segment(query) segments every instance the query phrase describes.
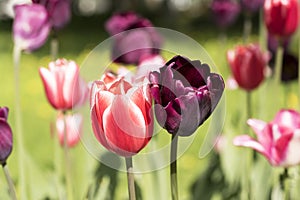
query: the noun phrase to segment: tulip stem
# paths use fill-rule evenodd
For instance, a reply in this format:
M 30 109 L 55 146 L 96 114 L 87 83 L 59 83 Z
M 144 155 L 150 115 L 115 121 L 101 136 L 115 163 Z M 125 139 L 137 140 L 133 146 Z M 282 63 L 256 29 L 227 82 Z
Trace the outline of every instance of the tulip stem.
M 278 45 L 276 54 L 275 69 L 275 82 L 278 84 L 280 84 L 281 80 L 282 69 L 283 55 L 283 50 L 284 52 L 283 47 L 281 41 L 279 41 L 279 45 Z
M 247 119 L 250 119 L 252 115 L 252 111 L 251 96 L 251 92 L 249 91 L 245 92 L 247 93 L 246 96 L 247 94 L 246 99 L 247 113 Z
M 249 38 L 251 34 L 252 26 L 251 18 L 250 15 L 246 15 L 245 17 L 244 26 L 244 31 L 243 40 L 245 44 L 247 43 Z
M 285 193 L 285 198 L 283 199 L 290 199 L 289 194 L 289 187 L 286 187 L 286 181 L 289 177 L 288 170 L 287 168 L 284 168 L 284 172 L 283 170 L 282 174 L 280 174 L 279 178 L 280 186 L 281 190 Z
M 132 157 L 127 157 L 125 158 L 126 164 L 127 176 L 128 186 L 129 200 L 136 200 L 135 186 L 133 170 Z
M 12 180 L 8 169 L 6 163 L 5 163 L 2 165 L 5 176 L 9 187 L 9 191 L 11 199 L 13 200 L 17 200 L 15 190 L 15 188 Z
M 21 97 L 20 90 L 20 65 L 21 49 L 19 48 L 15 45 L 13 51 L 14 74 L 15 96 L 15 120 L 16 132 L 18 156 L 18 162 L 19 180 L 20 196 L 21 196 L 23 200 L 27 200 L 26 183 L 25 181 L 26 177 L 24 171 L 26 166 L 24 160 L 24 147 L 22 121 L 21 105 L 20 101 Z
M 57 58 L 58 54 L 58 47 L 59 45 L 57 37 L 54 35 L 51 40 L 51 46 L 50 48 L 51 58 L 54 62 Z
M 64 147 L 65 165 L 65 175 L 66 181 L 67 195 L 67 199 L 69 200 L 73 200 L 72 180 L 71 175 L 71 166 L 70 159 L 69 150 L 67 142 L 67 125 L 66 121 L 65 112 L 63 113 L 64 123 Z
M 176 134 L 172 134 L 171 149 L 170 157 L 171 157 L 170 175 L 171 181 L 171 186 L 172 200 L 178 200 L 178 191 L 177 174 L 177 153 L 178 139 L 178 135 Z

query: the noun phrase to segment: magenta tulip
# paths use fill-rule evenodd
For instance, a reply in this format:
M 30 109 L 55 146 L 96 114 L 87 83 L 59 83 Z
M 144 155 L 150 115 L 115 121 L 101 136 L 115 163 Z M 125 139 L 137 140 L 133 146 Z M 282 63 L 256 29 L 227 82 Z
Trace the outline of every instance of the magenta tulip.
M 115 77 L 111 74 L 105 74 L 102 79 L 93 83 L 91 94 L 91 115 L 93 131 L 98 141 L 106 148 L 110 151 L 125 157 L 130 157 L 136 154 L 145 147 L 151 138 L 153 133 L 153 118 L 151 110 L 151 105 L 152 101 L 149 90 L 149 87 L 145 78 L 143 82 L 139 82 L 135 85 L 126 81 L 121 77 L 119 78 Z
M 85 103 L 88 93 L 88 88 L 86 84 L 79 75 L 79 68 L 77 64 L 73 61 L 68 61 L 64 59 L 59 59 L 54 62 L 49 62 L 49 69 L 44 68 L 40 68 L 39 72 L 43 82 L 45 91 L 49 102 L 55 109 L 64 111 L 80 106 Z
M 140 60 L 146 57 L 159 54 L 162 41 L 161 37 L 158 33 L 153 27 L 152 23 L 147 19 L 141 17 L 131 12 L 127 12 L 113 15 L 106 23 L 106 29 L 109 34 L 114 37 L 112 52 L 112 60 L 117 63 L 130 64 L 138 64 Z
M 267 66 L 270 57 L 268 53 L 263 53 L 258 45 L 251 44 L 246 46 L 238 46 L 233 50 L 229 50 L 227 53 L 227 59 L 229 63 L 232 73 L 239 86 L 245 90 L 250 91 L 258 87 L 264 79 L 264 72 Z
M 299 125 L 300 115 L 298 112 L 291 110 L 282 110 L 278 112 L 275 118 L 272 122 L 267 123 L 263 121 L 254 119 L 249 119 L 247 122 L 253 130 L 257 136 L 257 140 L 254 139 L 247 135 L 238 136 L 234 140 L 234 145 L 240 146 L 249 147 L 257 151 L 266 157 L 270 164 L 274 166 L 280 166 L 287 167 L 296 165 L 300 164 L 300 127 Z
M 170 60 L 161 68 L 157 71 L 150 73 L 150 81 L 151 93 L 155 101 L 155 112 L 158 123 L 171 134 L 177 134 L 180 136 L 190 136 L 211 114 L 217 105 L 223 93 L 224 87 L 224 83 L 223 79 L 219 74 L 211 73 L 209 66 L 200 62 L 199 60 L 192 61 L 187 58 L 180 56 L 175 56 Z
M 23 5 L 18 5 L 14 7 L 15 15 L 13 26 L 13 36 L 15 45 L 20 49 L 30 52 L 39 48 L 45 43 L 49 34 L 51 26 L 50 23 L 47 11 L 43 6 L 35 4 L 25 4 Z
M 277 37 L 282 38 L 291 36 L 297 29 L 299 21 L 298 19 L 299 17 L 299 7 L 298 0 L 265 0 L 264 9 L 264 18 L 266 26 L 270 34 L 271 34 Z
M 0 107 L 0 163 L 1 165 L 5 165 L 6 163 L 7 158 L 8 158 L 12 151 L 13 140 L 12 135 L 12 131 L 10 126 L 7 121 L 8 113 L 8 108 L 6 107 Z
M 56 127 L 58 135 L 59 141 L 62 147 L 64 144 L 64 134 L 66 134 L 66 143 L 68 147 L 73 147 L 77 145 L 80 140 L 80 135 L 82 131 L 83 119 L 83 117 L 79 114 L 72 114 L 74 115 L 69 114 L 67 115 L 59 115 L 57 118 L 56 123 Z
M 220 28 L 225 28 L 233 24 L 237 18 L 239 13 L 240 13 L 240 5 L 236 2 L 232 0 L 213 0 L 211 6 L 212 13 L 215 20 L 218 26 L 222 27 Z
M 70 21 L 71 15 L 71 0 L 32 0 L 34 4 L 39 4 L 44 6 L 48 12 L 48 13 L 52 27 L 55 29 L 59 29 L 63 27 Z

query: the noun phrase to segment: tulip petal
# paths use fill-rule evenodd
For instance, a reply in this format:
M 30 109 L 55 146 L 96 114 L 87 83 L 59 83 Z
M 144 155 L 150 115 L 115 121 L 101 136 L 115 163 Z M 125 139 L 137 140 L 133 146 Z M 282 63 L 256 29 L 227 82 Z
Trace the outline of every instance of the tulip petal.
M 233 143 L 234 145 L 238 146 L 249 147 L 261 153 L 267 157 L 269 160 L 269 155 L 265 150 L 263 146 L 258 142 L 249 136 L 247 135 L 242 135 L 234 138 Z
M 0 119 L 3 118 L 1 119 L 7 120 L 9 109 L 7 107 L 3 107 L 1 108 L 0 106 Z
M 51 105 L 55 108 L 57 108 L 58 103 L 59 99 L 58 101 L 57 85 L 56 80 L 54 76 L 48 69 L 44 68 L 40 68 L 39 71 L 40 75 L 42 79 L 46 94 L 47 97 Z
M 139 152 L 144 146 L 145 137 L 146 133 L 145 122 L 143 115 L 141 111 L 127 96 L 117 95 L 114 99 L 113 104 L 104 111 L 103 116 L 103 124 L 105 135 L 111 147 L 117 154 L 125 156 L 131 156 Z
M 11 153 L 12 149 L 12 131 L 8 123 L 2 118 L 0 118 L 0 164 L 4 164 L 6 161 L 6 160 Z
M 294 133 L 294 134 L 289 143 L 286 152 L 285 165 L 290 166 L 298 165 L 300 162 L 300 153 L 299 155 L 300 149 L 300 131 L 298 128 Z
M 73 98 L 76 99 L 76 95 L 79 93 L 78 88 L 76 85 L 79 84 L 78 75 L 79 77 L 79 69 L 77 65 L 74 61 L 70 61 L 67 67 L 65 67 L 64 74 L 65 74 L 64 78 L 63 87 L 63 97 L 66 105 L 72 105 L 72 100 Z M 73 95 L 74 93 L 74 97 Z M 74 103 L 76 103 L 75 101 Z

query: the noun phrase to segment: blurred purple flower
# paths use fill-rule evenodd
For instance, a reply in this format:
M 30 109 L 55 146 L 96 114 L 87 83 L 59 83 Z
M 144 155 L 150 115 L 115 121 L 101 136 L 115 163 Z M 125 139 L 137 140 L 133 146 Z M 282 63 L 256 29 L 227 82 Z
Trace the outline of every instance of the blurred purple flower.
M 252 12 L 256 12 L 261 8 L 263 7 L 264 3 L 265 0 L 241 0 L 241 3 L 242 7 L 246 9 L 247 11 Z
M 23 5 L 18 5 L 14 7 L 15 15 L 13 26 L 13 34 L 15 45 L 22 50 L 30 52 L 37 49 L 43 45 L 46 41 L 50 31 L 50 24 L 47 11 L 43 6 L 36 4 L 25 4 Z
M 224 81 L 220 75 L 210 72 L 210 67 L 206 64 L 201 64 L 199 60 L 192 61 L 181 56 L 175 56 L 164 65 L 160 70 L 160 72 L 151 72 L 149 77 L 150 83 L 151 93 L 155 102 L 155 112 L 158 123 L 170 133 L 173 134 L 179 134 L 179 136 L 189 136 L 208 118 L 215 108 L 221 98 L 224 88 Z
M 7 107 L 0 107 L 0 163 L 1 165 L 5 165 L 8 157 L 11 154 L 12 150 L 12 131 L 8 123 L 7 124 L 8 111 L 9 111 Z
M 144 57 L 148 57 L 152 55 L 156 55 L 159 54 L 159 49 L 161 45 L 162 41 L 161 37 L 153 27 L 152 23 L 147 19 L 141 17 L 131 12 L 123 13 L 117 14 L 111 17 L 106 23 L 105 27 L 107 31 L 111 36 L 115 35 L 114 38 L 114 42 L 112 52 L 112 60 L 117 63 L 130 64 L 138 64 L 140 60 Z
M 237 2 L 230 0 L 213 0 L 211 5 L 211 9 L 213 14 L 213 16 L 218 26 L 222 27 L 220 28 L 225 28 L 233 24 L 237 17 L 240 12 L 240 6 Z
M 33 3 L 43 5 L 46 9 L 48 12 L 51 24 L 54 29 L 58 29 L 62 28 L 70 21 L 71 15 L 71 4 L 70 0 L 32 0 Z

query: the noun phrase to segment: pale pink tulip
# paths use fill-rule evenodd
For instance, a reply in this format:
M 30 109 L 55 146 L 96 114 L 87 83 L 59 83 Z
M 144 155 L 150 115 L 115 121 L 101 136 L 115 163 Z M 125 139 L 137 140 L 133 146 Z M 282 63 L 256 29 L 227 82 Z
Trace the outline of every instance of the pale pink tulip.
M 62 147 L 64 144 L 64 134 L 66 134 L 66 143 L 68 147 L 74 147 L 80 140 L 80 136 L 82 132 L 83 118 L 80 114 L 76 114 L 70 115 L 72 114 L 66 115 L 65 116 L 61 114 L 57 117 L 56 123 L 56 127 L 59 140 L 59 141 Z
M 77 64 L 73 61 L 68 61 L 65 59 L 59 59 L 54 62 L 49 62 L 49 69 L 44 68 L 40 68 L 39 72 L 43 82 L 47 98 L 50 103 L 55 109 L 64 111 L 80 106 L 85 103 L 88 93 L 88 88 L 85 82 L 80 78 L 79 73 L 79 68 Z
M 300 164 L 300 139 L 299 118 L 300 114 L 295 111 L 289 110 L 282 110 L 276 115 L 275 120 L 269 123 L 259 120 L 253 119 L 249 119 L 247 122 L 254 131 L 258 139 L 256 140 L 247 135 L 238 136 L 234 140 L 234 145 L 240 146 L 249 147 L 257 151 L 263 155 L 267 158 L 271 165 L 276 166 L 281 166 L 285 167 L 292 166 Z
M 149 90 L 147 79 L 135 85 L 127 81 L 122 77 L 115 77 L 111 74 L 105 74 L 101 80 L 94 82 L 91 91 L 91 115 L 93 131 L 98 141 L 107 149 L 121 156 L 128 157 L 135 155 L 142 149 L 144 148 L 151 138 L 153 133 L 153 118 L 151 110 L 151 105 L 152 101 Z

